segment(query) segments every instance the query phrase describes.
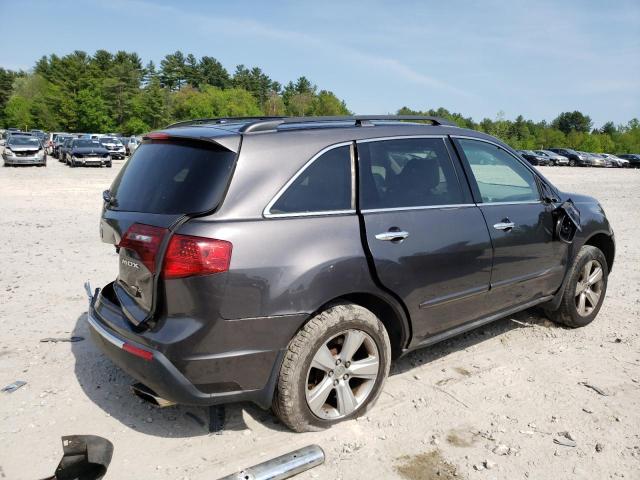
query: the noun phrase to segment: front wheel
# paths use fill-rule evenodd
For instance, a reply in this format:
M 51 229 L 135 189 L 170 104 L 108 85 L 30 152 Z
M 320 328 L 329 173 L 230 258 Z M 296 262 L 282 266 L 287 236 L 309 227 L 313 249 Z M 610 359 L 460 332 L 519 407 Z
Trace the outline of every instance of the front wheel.
M 574 167 L 576 166 L 576 161 L 573 159 L 572 158 L 569 162 L 569 166 Z
M 545 312 L 551 320 L 572 328 L 582 327 L 587 325 L 595 319 L 602 305 L 606 293 L 608 278 L 608 268 L 606 260 L 601 250 L 593 246 L 585 245 L 581 249 L 575 259 L 560 305 L 557 310 Z
M 291 429 L 298 432 L 321 430 L 341 421 L 355 418 L 363 414 L 375 403 L 381 392 L 390 368 L 391 350 L 389 338 L 384 326 L 372 312 L 360 306 L 349 304 L 341 304 L 332 307 L 314 317 L 302 328 L 290 342 L 281 367 L 273 403 L 273 411 Z

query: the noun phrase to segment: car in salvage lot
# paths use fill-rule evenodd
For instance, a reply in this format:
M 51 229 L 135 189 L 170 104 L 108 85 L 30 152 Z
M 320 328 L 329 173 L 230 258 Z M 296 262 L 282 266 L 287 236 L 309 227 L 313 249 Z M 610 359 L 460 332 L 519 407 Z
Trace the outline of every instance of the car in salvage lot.
M 112 159 L 125 159 L 126 155 L 126 149 L 125 147 L 119 138 L 111 136 L 105 136 L 103 137 L 99 137 L 98 140 L 109 152 Z
M 548 150 L 534 150 L 534 153 L 547 157 L 549 160 L 550 165 L 569 165 L 569 159 L 564 156 Z
M 617 156 L 628 161 L 629 163 L 629 167 L 636 168 L 640 168 L 640 154 L 620 154 Z
M 31 165 L 42 166 L 46 166 L 47 162 L 47 155 L 44 146 L 39 138 L 35 136 L 14 134 L 10 136 L 6 142 L 2 155 L 5 166 Z
M 538 166 L 546 166 L 550 164 L 550 160 L 548 156 L 539 154 L 531 150 L 518 150 L 518 153 L 526 159 L 530 164 Z
M 591 162 L 586 159 L 586 156 L 572 149 L 566 148 L 550 148 L 546 150 L 559 154 L 569 159 L 569 166 L 590 166 Z
M 460 128 L 436 117 L 355 117 L 328 118 L 214 119 L 185 122 L 148 135 L 105 192 L 100 229 L 101 241 L 116 246 L 119 271 L 116 280 L 90 293 L 88 320 L 92 337 L 103 352 L 139 382 L 138 391 L 157 402 L 205 406 L 246 400 L 272 410 L 294 431 L 318 430 L 364 414 L 380 396 L 392 359 L 539 304 L 551 319 L 573 328 L 592 323 L 602 304 L 615 254 L 614 234 L 596 198 L 560 191 L 507 145 L 487 134 Z M 430 125 L 399 120 L 430 121 Z
M 67 163 L 70 167 L 91 166 L 101 166 L 112 167 L 112 162 L 110 153 L 99 141 L 92 139 L 73 139 L 66 153 Z

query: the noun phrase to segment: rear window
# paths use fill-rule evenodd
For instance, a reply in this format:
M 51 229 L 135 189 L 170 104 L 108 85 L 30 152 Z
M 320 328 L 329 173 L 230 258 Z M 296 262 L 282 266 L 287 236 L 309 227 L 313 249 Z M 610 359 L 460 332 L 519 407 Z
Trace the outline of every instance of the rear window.
M 199 142 L 183 142 L 179 143 L 155 142 L 142 144 L 121 170 L 111 187 L 110 192 L 115 201 L 110 208 L 114 210 L 163 214 L 190 213 L 198 213 L 217 208 L 222 199 L 234 167 L 235 153 Z

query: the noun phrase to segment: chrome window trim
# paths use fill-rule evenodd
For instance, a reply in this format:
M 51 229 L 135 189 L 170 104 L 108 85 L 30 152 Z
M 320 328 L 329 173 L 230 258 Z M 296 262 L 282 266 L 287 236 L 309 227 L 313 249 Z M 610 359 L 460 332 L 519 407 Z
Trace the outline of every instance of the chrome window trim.
M 430 138 L 440 138 L 444 140 L 448 135 L 442 135 L 432 134 L 430 135 L 412 135 L 394 136 L 378 137 L 356 140 L 356 143 L 366 143 L 382 141 L 395 140 L 411 139 Z
M 543 203 L 542 199 L 537 201 L 523 201 L 501 202 L 490 202 L 480 203 L 476 204 L 479 206 L 488 205 L 508 205 L 529 204 L 541 204 Z
M 537 180 L 542 181 L 542 179 L 537 171 L 529 164 L 512 153 L 501 144 L 483 138 L 460 135 L 451 135 L 451 139 L 464 139 L 473 140 L 490 144 L 495 146 L 504 151 L 531 172 Z M 538 203 L 542 203 L 542 193 L 536 180 L 536 188 L 539 195 L 539 200 L 535 201 L 505 202 L 481 202 L 476 205 L 488 205 L 492 204 L 495 205 L 500 204 L 504 205 L 513 204 Z
M 351 213 L 355 213 L 354 203 L 355 179 L 355 167 L 353 151 L 353 141 L 347 141 L 338 143 L 325 147 L 310 158 L 285 184 L 275 195 L 263 210 L 263 216 L 266 218 L 279 218 L 305 216 L 338 215 Z M 288 188 L 294 183 L 297 178 L 321 156 L 328 151 L 345 146 L 350 146 L 351 166 L 351 209 L 341 210 L 310 212 L 271 213 L 271 209 Z
M 447 209 L 452 209 L 474 207 L 477 205 L 475 204 L 450 204 L 446 205 L 420 206 L 400 207 L 378 208 L 369 209 L 365 209 L 360 212 L 365 213 L 392 212 L 419 210 Z

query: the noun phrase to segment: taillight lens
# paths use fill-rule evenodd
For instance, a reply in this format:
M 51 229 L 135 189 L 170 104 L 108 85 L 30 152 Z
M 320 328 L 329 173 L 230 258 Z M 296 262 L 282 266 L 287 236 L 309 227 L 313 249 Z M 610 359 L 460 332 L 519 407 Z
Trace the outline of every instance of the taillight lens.
M 151 273 L 155 273 L 155 262 L 158 251 L 167 229 L 143 224 L 136 223 L 130 227 L 122 238 L 118 246 L 124 248 L 134 251 L 140 260 Z
M 227 241 L 194 236 L 175 234 L 170 240 L 165 257 L 163 271 L 163 277 L 167 279 L 180 278 L 197 275 L 205 275 L 223 272 L 228 270 L 232 251 L 232 244 Z

